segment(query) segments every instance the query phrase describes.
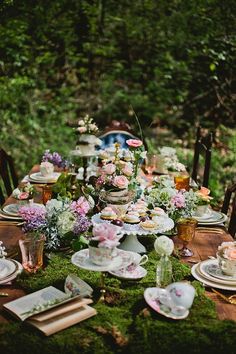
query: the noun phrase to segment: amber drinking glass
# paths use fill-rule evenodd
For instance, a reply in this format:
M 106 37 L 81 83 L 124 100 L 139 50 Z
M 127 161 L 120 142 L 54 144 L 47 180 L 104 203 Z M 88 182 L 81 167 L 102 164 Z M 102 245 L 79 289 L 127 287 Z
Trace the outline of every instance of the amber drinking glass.
M 48 185 L 44 185 L 42 191 L 42 199 L 44 206 L 47 202 L 47 201 L 51 199 L 52 197 L 52 187 Z
M 177 225 L 177 233 L 178 237 L 183 243 L 183 247 L 179 252 L 181 256 L 186 257 L 192 256 L 193 254 L 192 250 L 187 247 L 188 243 L 193 240 L 193 239 L 195 235 L 195 231 L 197 224 L 197 220 L 192 218 L 183 218 L 178 220 Z
M 185 189 L 183 190 L 189 191 L 190 187 L 190 178 L 188 174 L 181 174 L 174 176 L 175 189 L 176 188 L 178 190 Z

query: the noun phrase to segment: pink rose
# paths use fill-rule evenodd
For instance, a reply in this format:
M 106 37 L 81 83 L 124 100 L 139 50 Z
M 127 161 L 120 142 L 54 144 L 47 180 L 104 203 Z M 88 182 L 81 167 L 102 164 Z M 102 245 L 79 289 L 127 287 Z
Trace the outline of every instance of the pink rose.
M 198 192 L 198 194 L 201 194 L 203 196 L 208 196 L 210 194 L 210 190 L 209 189 L 205 187 L 201 187 L 201 188 Z
M 28 199 L 29 197 L 29 193 L 27 192 L 21 192 L 18 197 L 20 200 Z
M 122 169 L 122 173 L 123 173 L 127 176 L 132 176 L 133 172 L 133 170 L 132 165 L 127 163 Z
M 103 223 L 105 224 L 96 224 L 93 228 L 93 232 L 92 230 L 93 235 L 92 240 L 100 241 L 99 242 L 98 247 L 114 248 L 115 247 L 119 245 L 119 239 L 123 236 L 121 235 L 117 235 L 117 226 L 111 224 L 107 224 Z
M 81 196 L 77 201 L 73 201 L 71 204 L 71 208 L 76 214 L 83 215 L 87 214 L 90 208 L 90 206 L 88 202 L 85 198 L 86 197 Z
M 129 182 L 127 178 L 125 176 L 121 175 L 122 176 L 116 176 L 113 181 L 113 185 L 121 189 L 124 189 L 128 187 Z
M 86 127 L 82 126 L 80 127 L 78 127 L 77 130 L 78 131 L 81 133 L 85 133 L 86 131 Z
M 130 140 L 126 140 L 126 142 L 128 146 L 136 148 L 142 146 L 143 144 L 141 140 L 133 139 L 128 139 Z
M 228 248 L 226 249 L 225 249 L 224 253 L 224 257 L 230 260 L 236 260 L 236 248 Z
M 181 208 L 185 207 L 185 198 L 183 194 L 181 193 L 177 193 L 176 195 L 172 197 L 171 201 L 176 208 Z
M 105 165 L 102 167 L 103 172 L 106 174 L 110 175 L 114 173 L 116 169 L 116 168 L 115 164 L 109 163 Z

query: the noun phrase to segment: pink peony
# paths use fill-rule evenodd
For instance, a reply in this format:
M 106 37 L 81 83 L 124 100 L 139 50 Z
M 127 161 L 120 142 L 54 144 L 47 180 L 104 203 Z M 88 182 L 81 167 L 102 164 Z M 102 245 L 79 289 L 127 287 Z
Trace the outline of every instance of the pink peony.
M 18 197 L 18 199 L 23 200 L 30 198 L 29 197 L 29 193 L 27 192 L 21 192 Z
M 87 127 L 82 126 L 80 127 L 78 127 L 77 130 L 78 131 L 82 134 L 83 133 L 85 133 L 87 129 L 85 128 Z
M 176 208 L 181 208 L 185 207 L 185 198 L 183 194 L 181 193 L 177 193 L 176 195 L 172 197 L 171 201 Z
M 128 146 L 136 148 L 142 146 L 143 144 L 141 140 L 133 139 L 128 139 L 130 140 L 126 140 L 126 142 Z
M 102 169 L 104 173 L 110 175 L 114 173 L 116 169 L 116 168 L 115 164 L 111 163 L 107 163 L 109 164 L 104 165 Z
M 119 239 L 123 236 L 121 235 L 117 235 L 117 228 L 115 225 L 107 224 L 103 223 L 105 224 L 96 224 L 93 228 L 93 232 L 92 230 L 93 235 L 92 240 L 100 241 L 99 242 L 98 247 L 113 248 L 119 245 Z
M 124 189 L 128 187 L 129 182 L 127 178 L 125 176 L 121 175 L 122 176 L 116 176 L 113 181 L 113 185 L 121 189 Z
M 225 249 L 224 253 L 224 257 L 230 260 L 236 260 L 236 248 L 227 248 L 229 249 Z
M 76 214 L 81 215 L 86 215 L 90 208 L 90 206 L 88 202 L 85 197 L 81 196 L 77 201 L 73 201 L 71 204 L 71 208 Z

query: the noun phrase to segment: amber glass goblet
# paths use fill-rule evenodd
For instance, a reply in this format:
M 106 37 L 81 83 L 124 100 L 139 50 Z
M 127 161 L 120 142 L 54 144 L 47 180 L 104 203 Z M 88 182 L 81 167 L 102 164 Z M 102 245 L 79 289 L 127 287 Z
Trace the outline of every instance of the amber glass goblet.
M 183 242 L 183 247 L 179 252 L 181 256 L 185 257 L 189 257 L 193 255 L 193 251 L 187 247 L 190 241 L 192 241 L 195 235 L 195 231 L 197 224 L 197 220 L 192 218 L 182 218 L 178 220 L 177 225 L 177 235 L 179 239 Z

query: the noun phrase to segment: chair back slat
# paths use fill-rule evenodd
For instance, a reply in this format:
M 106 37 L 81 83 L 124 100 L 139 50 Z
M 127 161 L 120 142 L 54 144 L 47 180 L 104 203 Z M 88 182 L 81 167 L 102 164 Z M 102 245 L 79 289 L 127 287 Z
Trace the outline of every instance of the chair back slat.
M 201 135 L 201 129 L 200 125 L 197 129 L 196 139 L 194 147 L 193 167 L 191 176 L 194 181 L 197 182 L 198 180 L 198 174 L 200 155 L 203 155 L 204 159 L 204 164 L 203 175 L 202 186 L 207 187 L 208 187 L 210 174 L 211 159 L 211 155 L 212 151 L 211 150 L 213 138 L 213 134 L 211 133 L 210 133 L 205 137 Z
M 232 204 L 231 209 L 232 209 L 228 226 L 228 232 L 232 235 L 230 236 L 235 237 L 236 229 L 236 183 L 227 188 L 226 190 L 224 199 L 223 204 L 221 209 L 222 213 L 226 214 L 227 216 L 230 206 L 230 202 L 232 198 L 232 194 L 235 193 Z
M 18 180 L 13 161 L 12 157 L 7 154 L 3 149 L 0 149 L 0 175 L 2 180 L 1 187 L 1 194 L 4 199 L 3 186 L 5 189 L 7 197 L 8 196 L 10 196 L 14 188 L 16 188 L 18 184 Z M 0 201 L 2 205 L 2 201 L 3 203 L 2 197 L 0 197 Z

